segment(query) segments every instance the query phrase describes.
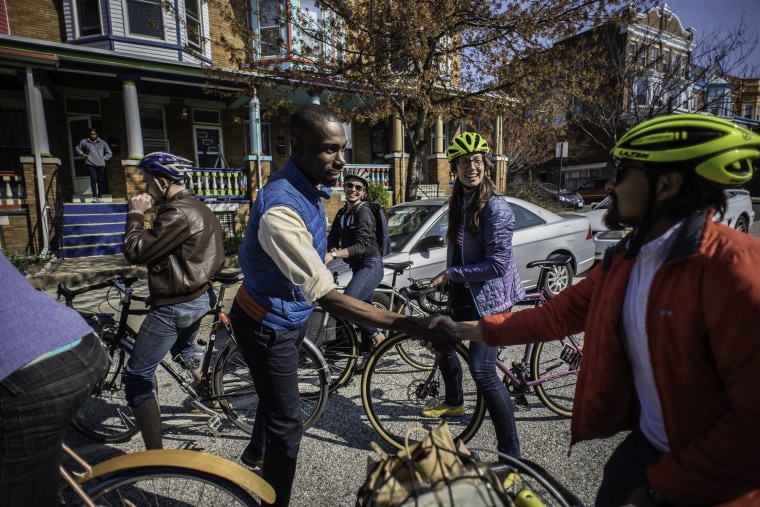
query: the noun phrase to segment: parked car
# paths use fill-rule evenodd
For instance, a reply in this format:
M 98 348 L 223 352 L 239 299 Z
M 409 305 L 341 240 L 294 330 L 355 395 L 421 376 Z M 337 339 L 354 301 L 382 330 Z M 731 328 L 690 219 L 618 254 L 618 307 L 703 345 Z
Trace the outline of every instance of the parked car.
M 598 179 L 587 182 L 582 185 L 575 190 L 583 199 L 585 203 L 590 203 L 599 202 L 607 197 L 606 185 L 610 179 L 604 178 L 606 179 Z
M 513 239 L 513 249 L 522 281 L 527 290 L 536 288 L 539 269 L 525 267 L 530 261 L 546 259 L 559 254 L 566 254 L 572 256 L 572 262 L 569 270 L 562 268 L 556 270 L 551 282 L 547 283 L 548 297 L 552 297 L 562 289 L 571 284 L 574 273 L 581 273 L 589 269 L 594 263 L 594 246 L 588 220 L 583 214 L 558 215 L 532 203 L 512 197 L 504 197 L 509 203 L 515 216 L 515 233 Z M 429 280 L 446 268 L 447 198 L 432 198 L 398 204 L 389 209 L 388 219 L 392 248 L 392 252 L 384 257 L 384 263 L 397 263 L 412 261 L 411 278 L 415 280 Z M 347 265 L 339 260 L 329 262 L 328 268 L 338 273 L 338 284 L 345 285 L 350 279 L 351 273 Z M 386 270 L 381 286 L 391 287 L 392 271 Z M 409 283 L 403 276 L 396 281 L 401 286 Z
M 726 189 L 727 203 L 726 211 L 721 219 L 716 213 L 715 219 L 728 226 L 747 233 L 753 222 L 755 216 L 750 195 L 748 191 L 741 189 Z M 614 245 L 627 234 L 629 230 L 616 231 L 608 229 L 603 222 L 603 218 L 610 201 L 609 195 L 591 210 L 584 214 L 589 220 L 595 246 L 595 260 L 601 260 L 607 248 Z
M 540 188 L 549 194 L 556 200 L 558 199 L 560 204 L 573 208 L 580 209 L 584 208 L 584 202 L 582 197 L 577 193 L 568 191 L 567 189 L 561 188 L 558 197 L 557 185 L 549 182 L 542 182 L 538 184 Z

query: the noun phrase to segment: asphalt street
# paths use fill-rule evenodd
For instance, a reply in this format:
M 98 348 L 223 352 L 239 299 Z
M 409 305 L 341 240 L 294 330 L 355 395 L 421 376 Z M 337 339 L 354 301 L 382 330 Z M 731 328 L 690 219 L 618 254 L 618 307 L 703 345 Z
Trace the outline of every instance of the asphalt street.
M 353 506 L 356 499 L 355 495 L 365 479 L 368 458 L 374 456 L 369 443 L 379 440 L 366 418 L 362 405 L 359 390 L 360 379 L 356 377 L 348 385 L 331 395 L 326 410 L 317 424 L 306 433 L 302 443 L 291 505 L 295 507 L 336 506 Z M 587 505 L 592 505 L 595 492 L 600 480 L 602 465 L 624 434 L 604 440 L 579 443 L 571 448 L 569 444 L 569 420 L 558 417 L 543 407 L 534 395 L 529 395 L 530 408 L 518 410 L 516 416 L 523 456 L 540 464 Z M 195 449 L 224 457 L 237 462 L 249 437 L 225 420 L 216 439 L 205 425 L 206 416 L 189 414 L 189 401 L 173 380 L 159 371 L 159 389 L 163 418 L 165 448 Z M 71 430 L 66 434 L 66 441 L 87 459 L 94 462 L 125 453 L 135 452 L 144 449 L 140 436 L 122 444 L 106 445 L 93 443 Z M 471 448 L 494 449 L 496 444 L 490 420 L 486 419 L 476 437 L 467 445 Z M 102 293 L 91 293 L 79 297 L 83 307 L 93 308 L 104 299 Z M 749 232 L 760 238 L 760 224 L 756 222 Z M 755 211 L 760 217 L 760 205 L 755 205 Z M 388 446 L 383 446 L 388 452 L 393 450 Z

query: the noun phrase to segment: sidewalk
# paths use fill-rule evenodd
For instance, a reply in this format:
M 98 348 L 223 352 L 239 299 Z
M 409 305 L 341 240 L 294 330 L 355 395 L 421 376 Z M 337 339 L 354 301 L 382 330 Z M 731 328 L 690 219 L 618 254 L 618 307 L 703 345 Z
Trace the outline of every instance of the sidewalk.
M 73 258 L 68 258 L 55 261 L 48 272 L 43 271 L 28 278 L 34 287 L 43 290 L 55 289 L 60 282 L 64 282 L 69 288 L 75 288 L 103 281 L 116 274 L 122 274 L 126 276 L 136 276 L 142 279 L 147 278 L 147 271 L 145 266 L 135 266 L 130 264 L 122 254 L 113 255 Z

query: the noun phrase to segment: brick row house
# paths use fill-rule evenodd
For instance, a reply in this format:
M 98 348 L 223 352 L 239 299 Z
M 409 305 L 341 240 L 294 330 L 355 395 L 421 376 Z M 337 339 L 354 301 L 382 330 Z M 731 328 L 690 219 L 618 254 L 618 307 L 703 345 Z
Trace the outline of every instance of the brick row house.
M 587 181 L 611 176 L 606 164 L 608 151 L 618 137 L 634 125 L 649 118 L 672 113 L 703 113 L 722 117 L 752 129 L 760 129 L 760 99 L 758 95 L 759 79 L 740 78 L 726 73 L 718 66 L 703 68 L 696 65 L 695 61 L 704 59 L 695 29 L 684 28 L 678 16 L 666 3 L 641 11 L 634 5 L 622 8 L 617 20 L 584 32 L 563 43 L 582 44 L 601 55 L 598 61 L 611 70 L 607 89 L 592 97 L 593 103 L 578 101 L 572 103 L 570 115 L 584 126 L 570 131 L 570 158 L 562 170 L 562 180 L 567 188 L 575 189 Z M 618 91 L 608 105 L 597 98 L 613 88 Z M 548 172 L 558 170 L 554 162 Z M 588 143 L 589 138 L 597 139 L 597 143 Z M 606 111 L 592 109 L 607 106 Z
M 174 0 L 172 9 L 165 9 L 160 0 L 63 0 L 59 2 L 28 2 L 0 0 L 0 203 L 0 248 L 9 253 L 57 252 L 60 257 L 120 253 L 127 199 L 143 189 L 137 164 L 142 156 L 153 151 L 171 151 L 194 161 L 193 185 L 196 193 L 217 215 L 229 235 L 244 225 L 251 200 L 272 172 L 283 166 L 289 154 L 288 113 L 264 120 L 258 95 L 239 82 L 213 77 L 204 69 L 228 63 L 228 55 L 210 42 L 214 35 L 232 33 L 220 14 L 201 0 Z M 400 201 L 394 190 L 403 187 L 403 138 L 399 122 L 389 119 L 373 125 L 354 122 L 345 125 L 349 142 L 348 163 L 369 169 L 374 183 L 385 186 L 393 203 Z M 88 172 L 74 148 L 93 126 L 115 153 L 107 166 L 108 190 L 103 203 L 92 203 Z M 278 4 L 277 0 L 252 0 L 244 14 L 249 27 L 261 35 L 261 42 L 251 50 L 252 58 L 269 58 L 283 65 L 284 58 L 267 47 L 268 30 L 277 29 L 278 36 L 291 37 L 290 44 L 304 44 L 292 31 L 256 15 L 265 4 Z M 439 121 L 431 135 L 429 191 L 434 195 L 448 191 L 449 175 L 443 152 L 449 128 Z M 324 101 L 324 90 L 274 82 L 272 86 L 291 87 L 289 112 L 306 103 Z M 339 187 L 327 204 L 327 215 L 333 217 L 345 199 Z M 331 15 L 320 1 L 300 0 L 299 5 L 321 15 Z

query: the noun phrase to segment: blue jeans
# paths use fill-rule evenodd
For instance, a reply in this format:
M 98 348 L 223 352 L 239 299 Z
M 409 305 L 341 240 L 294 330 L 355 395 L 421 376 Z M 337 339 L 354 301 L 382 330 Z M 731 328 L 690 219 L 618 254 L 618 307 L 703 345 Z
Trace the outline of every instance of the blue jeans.
M 374 292 L 377 287 L 380 283 L 383 277 L 383 260 L 380 256 L 366 259 L 362 265 L 352 269 L 353 275 L 351 279 L 344 290 L 344 294 L 372 304 Z M 360 353 L 369 353 L 372 348 L 372 339 L 376 336 L 378 332 L 377 328 L 358 325 L 361 333 Z
M 171 352 L 171 357 L 184 365 L 191 364 L 194 343 L 202 318 L 210 311 L 209 293 L 205 292 L 193 300 L 178 304 L 152 307 L 143 322 L 138 333 L 133 351 L 122 374 L 128 406 L 134 407 L 151 398 L 156 398 L 155 371 L 167 352 Z
M 230 312 L 230 318 L 240 350 L 250 369 L 259 401 L 250 444 L 245 452 L 264 459 L 263 477 L 275 489 L 277 506 L 285 506 L 289 504 L 303 430 L 303 423 L 298 384 L 298 365 L 300 349 L 307 330 L 306 320 L 300 327 L 289 330 L 274 330 L 251 318 L 234 302 Z
M 490 347 L 480 342 L 470 342 L 469 348 L 468 361 L 469 368 L 478 390 L 483 397 L 485 404 L 495 428 L 498 451 L 516 458 L 520 458 L 520 450 L 514 414 L 514 404 L 504 384 L 499 377 L 496 368 L 496 359 L 499 351 L 499 347 Z M 440 366 L 445 385 L 445 403 L 450 406 L 458 406 L 463 404 L 462 376 L 463 375 L 460 361 L 455 351 L 441 357 Z
M 62 456 L 61 442 L 71 420 L 91 393 L 95 384 L 102 380 L 108 361 L 100 340 L 95 334 L 89 334 L 75 347 L 18 370 L 0 383 L 0 505 L 49 506 L 56 505 L 56 485 L 59 479 L 58 467 Z

